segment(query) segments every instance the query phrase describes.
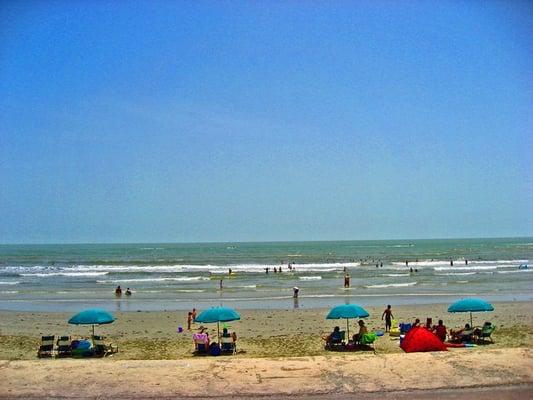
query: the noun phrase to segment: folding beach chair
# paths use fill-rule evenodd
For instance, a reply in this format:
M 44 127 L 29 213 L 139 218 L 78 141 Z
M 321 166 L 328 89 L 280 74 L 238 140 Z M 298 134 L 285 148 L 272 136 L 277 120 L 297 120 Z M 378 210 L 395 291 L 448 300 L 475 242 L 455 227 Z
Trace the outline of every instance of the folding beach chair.
M 490 340 L 491 343 L 495 343 L 494 342 L 492 338 L 491 335 L 494 331 L 496 328 L 496 326 L 489 323 L 489 324 L 486 323 L 482 328 L 478 336 L 478 341 L 483 343 L 487 340 L 486 339 Z
M 118 346 L 111 343 L 105 343 L 105 340 L 103 336 L 93 335 L 92 339 L 94 351 L 94 355 L 104 357 L 108 355 L 113 354 L 118 352 Z
M 328 340 L 326 342 L 325 349 L 328 350 L 337 351 L 344 350 L 345 348 L 345 331 L 340 331 L 337 333 L 339 334 L 332 337 Z
M 193 335 L 193 340 L 195 347 L 195 349 L 194 353 L 197 354 L 207 354 L 208 352 L 208 347 L 209 339 L 206 333 L 196 333 L 194 334 Z
M 234 342 L 232 337 L 228 336 L 229 337 L 222 336 L 220 340 L 221 340 L 221 352 L 224 353 L 228 353 L 235 354 L 236 352 L 236 343 Z
M 71 339 L 69 336 L 60 336 L 57 342 L 57 356 L 60 357 L 69 356 L 72 354 Z
M 50 336 L 42 336 L 40 346 L 38 350 L 38 356 L 39 358 L 46 357 L 52 357 L 54 349 L 55 338 L 54 334 Z

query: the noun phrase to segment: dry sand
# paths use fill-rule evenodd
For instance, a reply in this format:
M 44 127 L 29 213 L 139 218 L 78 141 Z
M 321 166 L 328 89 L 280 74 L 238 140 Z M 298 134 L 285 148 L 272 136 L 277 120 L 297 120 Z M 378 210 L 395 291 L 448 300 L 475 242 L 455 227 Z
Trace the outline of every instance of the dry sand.
M 533 384 L 532 344 L 533 332 L 532 303 L 496 303 L 494 313 L 474 314 L 474 323 L 481 324 L 488 319 L 498 326 L 493 335 L 495 343 L 470 349 L 453 349 L 449 352 L 404 354 L 395 340 L 386 335 L 378 339 L 375 345 L 376 352 L 342 353 L 325 352 L 320 335 L 329 332 L 335 324 L 345 327 L 345 321 L 325 321 L 326 310 L 277 310 L 241 311 L 242 321 L 229 323 L 239 336 L 237 356 L 193 357 L 191 332 L 177 333 L 178 324 L 186 325 L 186 312 L 134 312 L 117 314 L 118 320 L 113 324 L 96 327 L 97 331 L 119 345 L 120 353 L 105 359 L 55 359 L 37 360 L 36 355 L 40 336 L 45 334 L 87 336 L 91 327 L 67 325 L 70 314 L 0 312 L 0 361 L 0 374 L 3 379 L 0 389 L 0 397 L 36 398 L 61 397 L 104 398 L 116 396 L 123 398 L 179 398 L 188 396 L 279 395 L 296 395 L 364 393 L 505 385 Z M 443 318 L 447 327 L 459 327 L 469 320 L 468 314 L 448 314 L 445 305 L 421 305 L 415 306 L 392 307 L 397 320 L 410 322 L 416 318 Z M 371 317 L 367 321 L 370 330 L 383 329 L 381 314 L 383 310 L 369 307 Z M 210 334 L 215 336 L 216 324 L 210 324 Z M 355 330 L 355 321 L 351 321 L 351 329 Z M 79 382 L 86 381 L 90 382 L 80 387 Z

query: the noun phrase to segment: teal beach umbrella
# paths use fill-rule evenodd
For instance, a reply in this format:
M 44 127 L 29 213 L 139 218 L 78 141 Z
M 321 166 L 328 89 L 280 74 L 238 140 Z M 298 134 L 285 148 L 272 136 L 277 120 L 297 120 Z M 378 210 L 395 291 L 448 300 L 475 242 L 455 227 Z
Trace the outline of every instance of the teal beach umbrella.
M 219 341 L 220 341 L 220 337 L 219 322 L 227 322 L 231 321 L 240 320 L 240 315 L 234 310 L 230 308 L 226 307 L 213 307 L 203 311 L 196 317 L 195 321 L 202 323 L 217 323 L 217 329 Z
M 69 324 L 84 325 L 92 325 L 93 335 L 94 337 L 94 325 L 108 324 L 114 322 L 116 318 L 110 313 L 102 309 L 94 308 L 85 310 L 77 314 L 70 318 L 68 322 Z
M 456 313 L 465 312 L 470 312 L 470 322 L 472 327 L 472 312 L 486 312 L 493 311 L 494 307 L 489 303 L 481 299 L 475 298 L 466 298 L 458 301 L 452 304 L 448 308 L 448 312 Z
M 369 313 L 365 309 L 358 305 L 354 304 L 346 304 L 342 305 L 336 306 L 332 308 L 326 317 L 326 319 L 346 319 L 347 323 L 347 335 L 349 338 L 349 319 L 354 318 L 365 318 L 369 316 Z

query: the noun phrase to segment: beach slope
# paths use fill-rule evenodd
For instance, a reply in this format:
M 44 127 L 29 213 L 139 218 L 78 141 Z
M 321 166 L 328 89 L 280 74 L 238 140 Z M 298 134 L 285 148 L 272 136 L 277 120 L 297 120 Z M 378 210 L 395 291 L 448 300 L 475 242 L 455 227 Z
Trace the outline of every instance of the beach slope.
M 223 357 L 180 360 L 124 360 L 102 359 L 72 360 L 0 361 L 0 373 L 3 382 L 0 386 L 0 398 L 52 398 L 57 397 L 96 398 L 171 398 L 224 396 L 297 395 L 306 395 L 390 392 L 397 391 L 450 389 L 533 384 L 533 362 L 531 349 L 522 348 L 476 351 L 457 349 L 447 352 L 399 354 L 347 354 L 333 357 L 327 356 L 292 358 L 260 359 Z

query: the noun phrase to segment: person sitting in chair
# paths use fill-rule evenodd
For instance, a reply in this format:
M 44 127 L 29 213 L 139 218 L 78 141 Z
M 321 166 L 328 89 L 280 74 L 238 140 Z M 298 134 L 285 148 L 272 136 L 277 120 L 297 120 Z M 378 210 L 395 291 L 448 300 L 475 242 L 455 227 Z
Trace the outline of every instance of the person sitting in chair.
M 472 340 L 472 336 L 474 332 L 470 325 L 467 323 L 463 329 L 455 330 L 450 330 L 450 335 L 452 339 L 456 341 L 467 342 Z
M 443 343 L 446 339 L 446 335 L 447 333 L 446 331 L 446 327 L 443 323 L 443 320 L 439 320 L 438 323 L 438 325 L 434 326 L 432 330 L 439 338 Z
M 339 326 L 335 326 L 333 330 L 330 334 L 322 338 L 327 341 L 325 342 L 328 344 L 336 344 L 341 343 L 342 339 L 342 338 Z
M 209 336 L 207 331 L 206 333 L 206 328 L 202 327 L 200 327 L 199 332 L 193 334 L 193 341 L 195 345 L 195 351 L 200 352 L 206 352 L 209 347 Z
M 353 340 L 354 344 L 360 344 L 363 335 L 368 333 L 368 330 L 363 320 L 359 320 L 358 322 L 359 328 L 359 332 L 353 335 Z

